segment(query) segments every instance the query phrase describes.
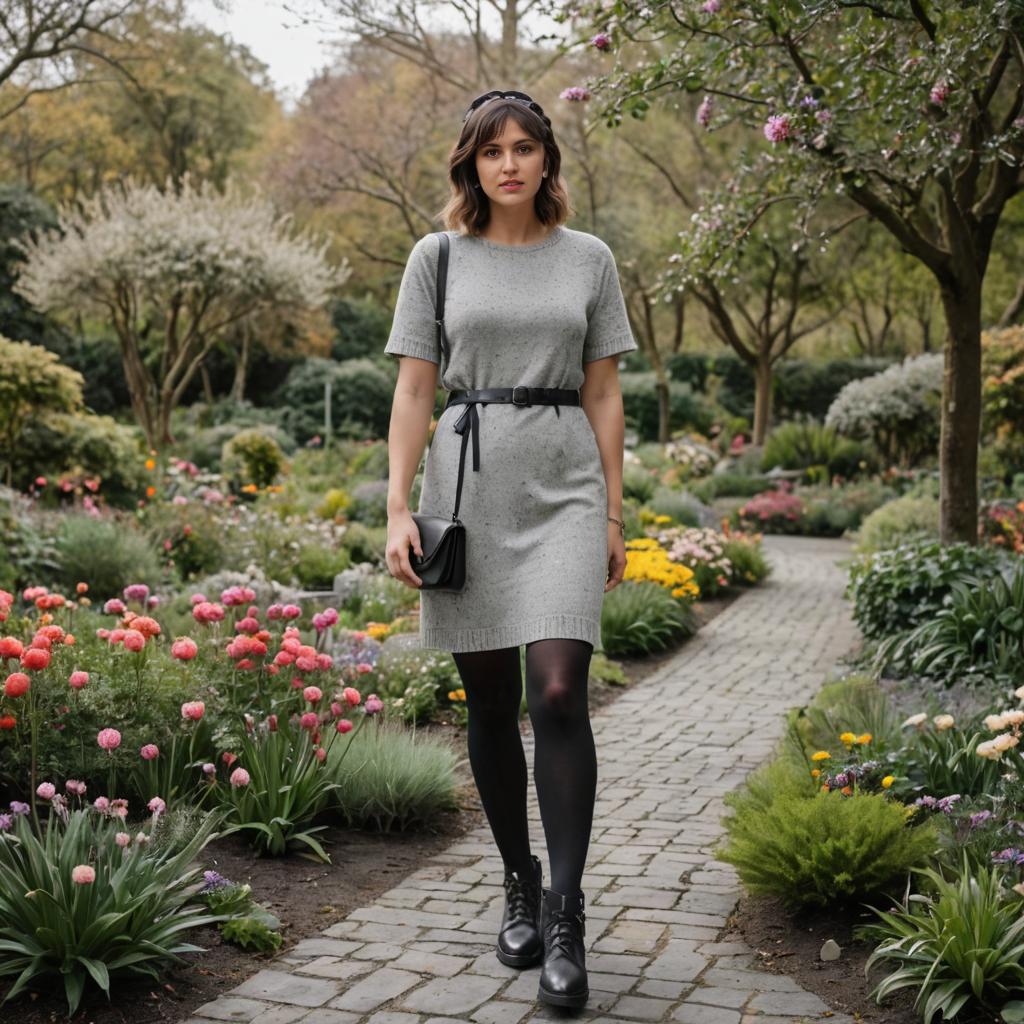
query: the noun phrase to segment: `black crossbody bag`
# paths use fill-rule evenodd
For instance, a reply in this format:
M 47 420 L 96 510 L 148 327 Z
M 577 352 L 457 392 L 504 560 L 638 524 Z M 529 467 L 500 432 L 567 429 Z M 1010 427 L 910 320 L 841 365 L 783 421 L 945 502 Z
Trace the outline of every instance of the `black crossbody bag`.
M 422 581 L 420 589 L 458 591 L 463 588 L 465 577 L 466 532 L 464 524 L 458 517 L 463 481 L 466 452 L 469 435 L 468 429 L 462 436 L 455 505 L 451 518 L 414 512 L 412 517 L 419 531 L 422 557 L 409 548 L 410 566 Z M 446 232 L 437 232 L 439 243 L 437 270 L 435 312 L 437 335 L 445 367 L 451 357 L 444 326 L 445 296 L 450 240 Z

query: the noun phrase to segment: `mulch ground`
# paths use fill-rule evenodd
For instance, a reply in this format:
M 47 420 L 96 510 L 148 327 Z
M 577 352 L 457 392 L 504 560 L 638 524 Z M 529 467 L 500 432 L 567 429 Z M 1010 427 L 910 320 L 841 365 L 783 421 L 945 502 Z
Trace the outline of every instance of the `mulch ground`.
M 296 855 L 266 859 L 255 855 L 238 835 L 211 842 L 204 854 L 204 865 L 239 883 L 250 883 L 255 898 L 282 920 L 284 941 L 281 951 L 345 918 L 355 908 L 368 905 L 431 857 L 485 822 L 468 764 L 464 728 L 443 720 L 426 727 L 431 733 L 448 738 L 460 757 L 457 809 L 441 816 L 431 831 L 383 834 L 334 828 L 318 835 L 326 844 L 333 863 L 324 865 Z M 71 1024 L 170 1024 L 186 1019 L 194 1009 L 238 985 L 273 959 L 272 954 L 253 954 L 223 941 L 214 927 L 191 932 L 187 939 L 204 948 L 204 954 L 190 955 L 188 966 L 168 971 L 159 984 L 147 981 L 115 983 L 113 1001 L 90 989 Z M 24 996 L 0 1010 L 0 1020 L 17 1019 L 19 1024 L 52 1024 L 69 1020 L 62 992 L 53 989 Z M 679 648 L 622 663 L 631 686 L 655 672 L 678 653 Z M 628 688 L 592 680 L 589 689 L 591 712 L 610 703 Z M 701 625 L 706 624 L 732 602 L 730 597 L 702 603 L 695 608 Z M 0 1000 L 10 985 L 0 985 Z M 529 719 L 524 716 L 522 729 L 529 730 Z

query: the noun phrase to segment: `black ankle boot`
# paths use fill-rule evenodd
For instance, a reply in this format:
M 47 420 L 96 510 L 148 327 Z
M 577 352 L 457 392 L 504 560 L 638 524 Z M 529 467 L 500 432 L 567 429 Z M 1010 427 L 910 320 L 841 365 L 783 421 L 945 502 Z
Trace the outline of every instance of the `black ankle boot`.
M 585 931 L 584 897 L 582 891 L 575 895 L 564 895 L 545 888 L 543 892 L 542 913 L 542 930 L 544 945 L 544 956 L 538 994 L 541 1001 L 560 1007 L 581 1007 L 588 1001 L 589 989 L 585 961 L 584 937 Z
M 543 876 L 541 863 L 536 856 L 531 856 L 531 876 L 520 878 L 516 872 L 506 871 L 504 885 L 506 895 L 504 912 L 497 943 L 496 955 L 501 962 L 511 967 L 528 967 L 539 963 L 543 956 L 543 944 L 540 932 L 540 908 Z

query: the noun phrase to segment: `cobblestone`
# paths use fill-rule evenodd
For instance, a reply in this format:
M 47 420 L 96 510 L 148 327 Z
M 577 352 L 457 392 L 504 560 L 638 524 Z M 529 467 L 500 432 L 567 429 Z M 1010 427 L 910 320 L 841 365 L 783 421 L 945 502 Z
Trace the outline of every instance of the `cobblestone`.
M 574 1018 L 594 1024 L 794 1024 L 854 1024 L 788 977 L 759 972 L 745 943 L 720 939 L 740 892 L 734 869 L 713 859 L 722 832 L 723 798 L 775 749 L 788 709 L 808 700 L 858 638 L 842 596 L 845 578 L 837 563 L 850 550 L 842 542 L 770 537 L 765 543 L 775 571 L 766 584 L 743 595 L 651 676 L 592 717 L 600 774 L 585 882 L 590 1001 Z M 565 1012 L 536 1002 L 540 966 L 521 971 L 501 965 L 493 951 L 502 910 L 501 860 L 485 825 L 434 856 L 370 906 L 358 908 L 316 938 L 306 939 L 232 991 L 198 1008 L 185 1024 L 231 1021 L 256 1024 L 516 1024 L 564 1020 Z M 529 817 L 534 850 L 545 860 L 542 824 L 531 785 Z M 527 762 L 532 765 L 532 738 L 526 736 Z

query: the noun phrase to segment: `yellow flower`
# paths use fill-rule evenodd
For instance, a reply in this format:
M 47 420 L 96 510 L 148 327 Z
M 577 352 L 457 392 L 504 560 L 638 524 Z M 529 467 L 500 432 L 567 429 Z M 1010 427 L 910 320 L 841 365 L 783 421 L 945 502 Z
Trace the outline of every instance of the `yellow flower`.
M 654 519 L 654 523 L 658 525 L 668 524 L 672 522 L 672 516 L 661 514 L 663 515 L 656 515 Z
M 460 688 L 460 689 L 449 690 L 447 695 L 449 700 L 454 702 L 465 701 L 465 690 Z
M 830 758 L 830 753 L 824 750 L 820 750 L 811 755 L 811 760 L 816 762 L 825 760 Z
M 253 494 L 258 493 L 259 488 L 253 483 L 249 483 L 241 487 L 241 491 L 245 493 Z
M 855 734 L 848 731 L 840 734 L 839 738 L 845 745 L 849 746 L 856 742 Z
M 390 627 L 387 623 L 375 622 L 369 622 L 366 626 L 364 631 L 374 639 L 380 639 L 387 635 L 390 631 Z
M 895 777 L 891 775 L 886 775 L 881 781 L 881 785 L 883 789 L 889 789 L 893 784 L 895 780 Z
M 866 744 L 870 742 L 872 738 L 872 734 L 868 733 L 864 733 L 857 737 L 856 738 L 855 742 L 860 745 Z
M 151 470 L 155 469 L 156 463 L 153 458 L 146 459 L 144 464 L 146 469 L 151 471 Z
M 810 773 L 813 778 L 818 778 L 821 773 L 820 769 L 814 768 L 816 769 L 812 769 Z

